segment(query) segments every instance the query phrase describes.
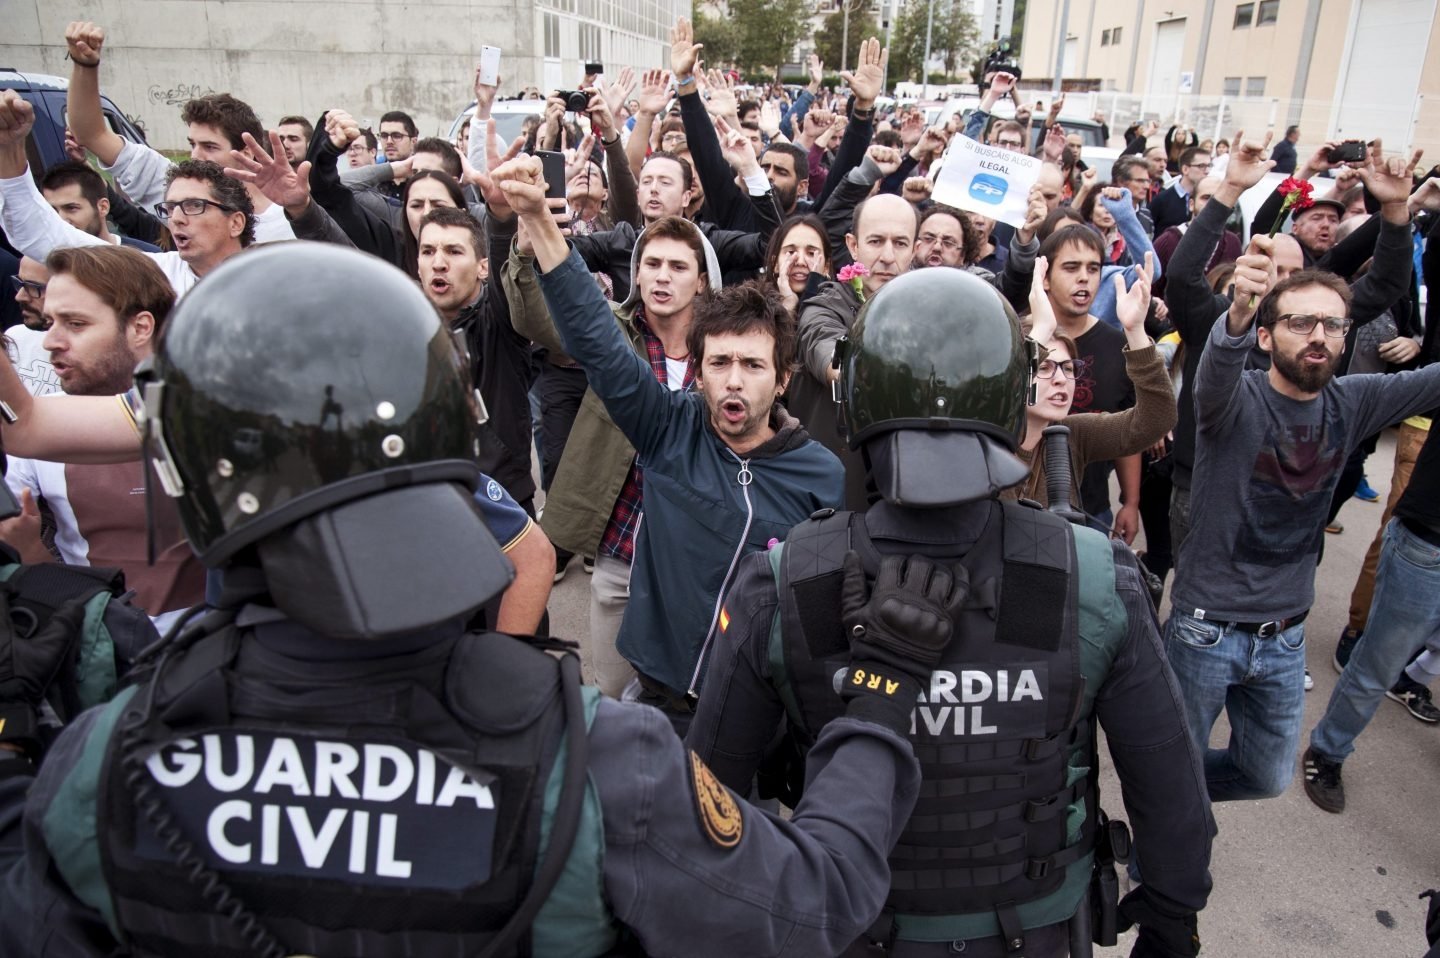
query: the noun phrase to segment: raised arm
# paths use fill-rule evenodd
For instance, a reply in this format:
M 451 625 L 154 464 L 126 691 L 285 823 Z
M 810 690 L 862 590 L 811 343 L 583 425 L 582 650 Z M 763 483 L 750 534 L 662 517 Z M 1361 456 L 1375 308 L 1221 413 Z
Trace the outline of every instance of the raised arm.
M 1197 433 L 1222 429 L 1232 414 L 1239 390 L 1246 359 L 1256 339 L 1253 324 L 1258 303 L 1275 284 L 1277 274 L 1273 254 L 1273 240 L 1265 236 L 1254 236 L 1246 252 L 1236 260 L 1235 281 L 1235 297 L 1228 310 L 1217 317 L 1201 357 L 1193 387 Z
M 637 178 L 647 156 L 655 118 L 666 106 L 670 98 L 670 76 L 665 70 L 645 70 L 637 96 L 638 105 L 633 128 L 626 149 L 632 176 Z
M 1423 152 L 1417 149 L 1407 161 L 1404 157 L 1385 158 L 1379 139 L 1371 144 L 1367 165 L 1359 171 L 1367 190 L 1380 202 L 1381 228 L 1374 249 L 1374 260 L 1370 269 L 1352 285 L 1351 316 L 1357 325 L 1365 323 L 1384 312 L 1408 291 L 1413 266 L 1408 202 L 1414 171 Z
M 68 23 L 65 33 L 68 51 L 72 66 L 66 104 L 66 123 L 80 144 L 91 151 L 108 167 L 115 163 L 126 141 L 110 129 L 104 118 L 100 95 L 99 70 L 105 33 L 102 27 L 86 20 Z
M 527 230 L 540 274 L 540 287 L 566 352 L 584 368 L 591 387 L 604 404 L 613 421 L 642 456 L 653 451 L 669 425 L 682 398 L 657 381 L 647 361 L 641 358 L 626 340 L 607 301 L 577 253 L 571 250 L 546 205 L 541 160 L 533 156 L 521 156 L 503 165 L 493 175 Z
M 0 91 L 0 198 L 0 223 L 11 244 L 22 253 L 42 263 L 54 248 L 67 246 L 104 245 L 104 241 L 72 226 L 63 220 L 41 195 L 29 170 L 25 150 L 26 139 L 34 125 L 34 107 L 12 90 Z

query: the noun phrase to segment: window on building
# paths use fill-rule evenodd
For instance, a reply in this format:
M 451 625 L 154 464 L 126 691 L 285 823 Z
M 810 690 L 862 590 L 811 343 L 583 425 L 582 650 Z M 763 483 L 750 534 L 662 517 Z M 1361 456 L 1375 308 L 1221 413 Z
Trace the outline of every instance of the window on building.
M 556 58 L 560 57 L 560 24 L 558 15 L 546 12 L 543 16 L 544 48 L 544 56 Z
M 582 62 L 603 62 L 603 56 L 601 45 L 601 31 L 599 26 L 594 24 L 579 24 L 579 54 Z
M 1111 45 L 1118 45 L 1121 41 L 1122 28 L 1118 27 L 1112 29 Z
M 1236 6 L 1233 27 L 1237 29 L 1251 26 L 1254 17 L 1255 3 L 1244 3 Z
M 1256 98 L 1265 96 L 1266 77 L 1251 77 L 1246 79 L 1245 88 L 1245 97 Z
M 1111 30 L 1107 29 L 1102 31 L 1101 46 L 1109 46 L 1111 43 Z
M 1223 95 L 1230 97 L 1238 97 L 1241 91 L 1242 81 L 1242 77 L 1225 77 L 1223 81 Z
M 1257 25 L 1274 24 L 1278 19 L 1278 14 L 1279 0 L 1261 0 L 1258 5 L 1258 13 L 1256 21 Z

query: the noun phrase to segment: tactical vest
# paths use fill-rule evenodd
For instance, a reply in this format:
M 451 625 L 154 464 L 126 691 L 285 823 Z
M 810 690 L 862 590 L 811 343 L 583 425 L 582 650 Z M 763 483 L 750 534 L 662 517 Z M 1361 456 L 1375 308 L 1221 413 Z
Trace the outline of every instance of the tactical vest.
M 1094 761 L 1090 720 L 1092 700 L 1125 632 L 1125 611 L 1115 595 L 1112 549 L 1103 537 L 1032 507 L 1009 501 L 993 508 L 986 528 L 965 558 L 972 590 L 951 643 L 912 715 L 911 739 L 923 773 L 916 807 L 890 859 L 893 881 L 885 915 L 894 922 L 876 936 L 935 941 L 990 937 L 1065 921 L 1075 912 L 1088 883 L 1097 820 L 1090 774 Z M 872 577 L 880 561 L 859 514 L 816 514 L 770 553 L 781 599 L 770 642 L 771 669 L 799 747 L 806 750 L 824 724 L 844 711 L 836 690 L 850 658 L 839 603 L 845 551 L 855 549 Z
M 314 679 L 284 683 L 236 667 L 241 631 L 229 626 L 199 639 L 101 715 L 91 741 L 105 743 L 93 787 L 103 893 L 95 903 L 121 941 L 140 955 L 252 956 L 257 955 L 603 955 L 618 939 L 602 899 L 603 838 L 598 802 L 574 759 L 585 755 L 597 698 L 581 695 L 553 658 L 508 636 L 467 633 L 415 654 L 415 669 L 399 676 L 343 682 L 318 663 Z M 511 917 L 529 908 L 529 922 L 511 947 L 495 940 Z M 62 804 L 85 792 L 83 758 L 75 786 L 58 797 Z M 553 834 L 563 857 L 544 854 Z M 67 880 L 85 871 L 71 862 Z

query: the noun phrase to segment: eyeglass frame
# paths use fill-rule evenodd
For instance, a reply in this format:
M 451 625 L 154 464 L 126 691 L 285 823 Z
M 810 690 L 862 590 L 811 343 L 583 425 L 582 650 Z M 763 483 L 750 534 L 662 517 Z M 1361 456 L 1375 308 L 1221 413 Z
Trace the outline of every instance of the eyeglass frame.
M 11 275 L 10 280 L 16 294 L 24 292 L 35 298 L 44 298 L 48 284 L 23 279 L 17 275 Z
M 188 216 L 200 216 L 207 212 L 209 207 L 213 206 L 228 213 L 243 212 L 236 208 L 216 201 L 198 197 L 188 197 L 183 199 L 174 201 L 164 201 L 155 204 L 153 208 L 155 213 L 162 222 L 167 222 L 171 219 L 174 208 L 178 208 Z M 185 204 L 201 203 L 205 205 L 197 212 L 190 212 L 185 209 Z
M 1053 381 L 1056 371 L 1062 372 L 1064 378 L 1070 381 L 1075 381 L 1086 372 L 1088 365 L 1085 360 L 1076 358 L 1067 360 L 1057 361 L 1047 358 L 1039 360 L 1036 365 L 1035 377 L 1039 380 L 1046 380 Z M 1043 367 L 1047 364 L 1051 364 L 1052 368 L 1047 375 Z M 1064 368 L 1067 363 L 1072 368 L 1067 372 Z
M 947 235 L 943 236 L 936 234 L 931 234 L 921 233 L 916 238 L 916 244 L 922 243 L 933 244 L 938 243 L 945 249 L 954 251 L 963 249 L 963 240 L 958 240 L 952 236 Z
M 402 130 L 403 131 L 378 131 L 374 133 L 377 140 L 382 141 L 396 141 L 404 139 L 415 139 L 416 137 Z
M 1279 315 L 1271 325 L 1272 327 L 1283 322 L 1288 330 L 1298 335 L 1309 336 L 1315 327 L 1317 323 L 1321 324 L 1325 336 L 1329 338 L 1344 338 L 1353 326 L 1353 319 L 1346 317 L 1319 316 L 1308 314 L 1291 313 Z M 1337 320 L 1343 324 L 1338 332 L 1333 332 L 1329 322 L 1333 320 Z M 1307 323 L 1306 328 L 1302 330 L 1294 325 L 1296 319 Z

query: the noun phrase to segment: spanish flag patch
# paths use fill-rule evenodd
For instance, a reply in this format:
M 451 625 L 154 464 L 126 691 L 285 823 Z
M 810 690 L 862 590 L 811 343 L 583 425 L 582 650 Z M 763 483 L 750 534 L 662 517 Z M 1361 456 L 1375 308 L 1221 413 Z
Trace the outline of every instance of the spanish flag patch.
M 720 630 L 723 632 L 727 631 L 730 620 L 727 609 L 722 605 L 720 612 L 719 619 Z

